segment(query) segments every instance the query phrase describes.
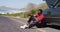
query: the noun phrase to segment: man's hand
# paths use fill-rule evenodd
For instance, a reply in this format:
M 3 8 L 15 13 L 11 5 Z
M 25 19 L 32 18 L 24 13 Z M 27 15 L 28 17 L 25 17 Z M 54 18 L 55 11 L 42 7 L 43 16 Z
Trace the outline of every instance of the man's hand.
M 42 22 L 40 21 L 34 21 L 40 23 Z
M 37 15 L 32 15 L 35 16 Z

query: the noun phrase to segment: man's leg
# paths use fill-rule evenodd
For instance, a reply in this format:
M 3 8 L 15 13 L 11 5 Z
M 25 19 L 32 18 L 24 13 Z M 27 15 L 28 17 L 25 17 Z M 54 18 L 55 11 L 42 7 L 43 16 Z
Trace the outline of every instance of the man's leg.
M 41 28 L 41 24 L 37 22 L 33 22 L 35 23 L 30 24 L 28 28 L 30 28 L 34 26 L 38 27 L 36 28 Z
M 36 26 L 37 28 L 41 28 L 41 23 L 37 23 Z
M 28 28 L 32 28 L 30 27 L 36 26 L 37 23 L 33 23 L 31 24 L 30 24 Z
M 28 21 L 28 24 L 26 24 L 30 27 L 27 28 L 30 28 L 34 26 L 35 26 L 35 22 L 34 24 L 35 18 L 32 16 L 31 16 Z
M 28 25 L 31 21 L 35 21 L 35 20 L 33 16 L 31 16 L 28 21 Z

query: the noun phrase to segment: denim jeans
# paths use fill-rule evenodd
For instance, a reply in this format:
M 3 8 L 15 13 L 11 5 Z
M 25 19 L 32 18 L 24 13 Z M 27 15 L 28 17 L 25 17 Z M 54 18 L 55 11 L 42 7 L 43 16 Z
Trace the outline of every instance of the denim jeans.
M 31 25 L 30 24 L 28 28 L 30 28 L 34 26 L 40 26 L 40 23 L 36 22 L 35 23 L 35 18 L 32 16 L 31 16 L 28 21 L 29 24 L 32 20 L 33 22 Z
M 32 20 L 34 23 L 35 19 L 34 16 L 31 16 L 28 21 L 29 24 Z

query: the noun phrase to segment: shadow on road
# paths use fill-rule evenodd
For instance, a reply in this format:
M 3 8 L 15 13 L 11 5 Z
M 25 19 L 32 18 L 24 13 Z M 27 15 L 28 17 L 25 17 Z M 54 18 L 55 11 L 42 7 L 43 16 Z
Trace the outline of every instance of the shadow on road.
M 48 27 L 60 30 L 60 26 L 54 25 L 46 25 L 46 27 Z

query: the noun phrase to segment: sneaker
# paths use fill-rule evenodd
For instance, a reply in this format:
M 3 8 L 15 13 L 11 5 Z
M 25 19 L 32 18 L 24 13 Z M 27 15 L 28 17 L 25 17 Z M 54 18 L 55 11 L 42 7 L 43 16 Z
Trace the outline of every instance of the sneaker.
M 24 24 L 26 25 L 20 26 L 20 28 L 24 29 L 28 27 L 28 25 Z

